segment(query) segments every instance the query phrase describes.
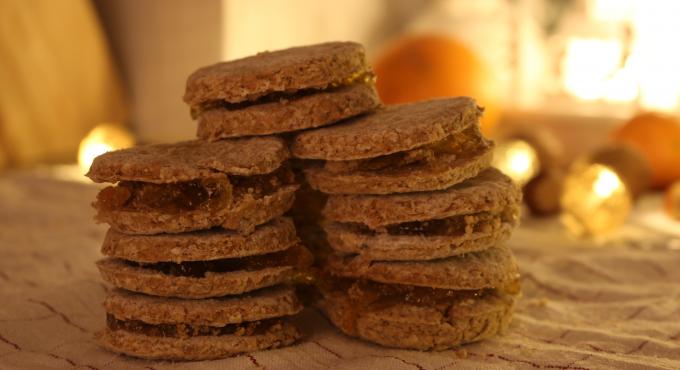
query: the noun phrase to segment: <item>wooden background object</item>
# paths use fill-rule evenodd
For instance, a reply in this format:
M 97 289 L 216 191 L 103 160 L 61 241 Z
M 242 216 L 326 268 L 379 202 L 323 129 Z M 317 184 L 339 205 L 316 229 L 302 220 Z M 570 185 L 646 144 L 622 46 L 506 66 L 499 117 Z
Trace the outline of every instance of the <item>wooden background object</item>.
M 75 162 L 80 139 L 94 126 L 103 122 L 125 122 L 127 118 L 127 105 L 123 89 L 95 10 L 89 0 L 52 1 L 48 0 L 23 1 L 19 0 L 0 0 L 0 159 L 5 155 L 10 165 L 24 166 L 40 162 Z

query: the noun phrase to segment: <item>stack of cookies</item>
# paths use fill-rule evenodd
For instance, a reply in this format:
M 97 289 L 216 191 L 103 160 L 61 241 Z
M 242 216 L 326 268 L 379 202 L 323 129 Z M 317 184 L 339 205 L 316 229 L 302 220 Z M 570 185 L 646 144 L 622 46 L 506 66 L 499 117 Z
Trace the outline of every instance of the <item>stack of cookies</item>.
M 484 139 L 479 129 L 480 109 L 471 98 L 449 98 L 388 107 L 366 116 L 332 126 L 303 132 L 294 137 L 291 150 L 295 157 L 309 159 L 305 173 L 310 186 L 329 195 L 323 211 L 326 219 L 324 228 L 333 251 L 326 261 L 326 275 L 319 283 L 324 298 L 319 305 L 332 322 L 346 334 L 388 346 L 424 350 L 440 350 L 491 337 L 506 327 L 519 292 L 517 267 L 511 251 L 502 244 L 517 223 L 521 193 L 508 177 L 490 167 L 492 143 Z
M 273 134 L 289 138 L 294 131 L 329 125 L 376 109 L 381 105 L 375 87 L 375 77 L 367 60 L 363 46 L 353 42 L 331 42 L 262 53 L 242 59 L 220 63 L 199 69 L 189 77 L 184 99 L 191 108 L 192 116 L 198 120 L 198 138 L 211 141 L 243 136 L 269 135 Z M 318 255 L 326 248 L 323 232 L 315 221 L 320 217 L 321 206 L 324 200 L 319 193 L 309 189 L 300 172 L 300 163 L 292 160 L 291 165 L 302 187 L 296 194 L 296 203 L 291 213 L 302 241 Z
M 282 317 L 297 314 L 303 308 L 291 284 L 308 275 L 303 273 L 312 263 L 313 257 L 301 244 L 292 220 L 283 216 L 292 206 L 298 185 L 289 160 L 289 151 L 283 138 L 269 135 L 325 125 L 372 110 L 379 105 L 371 72 L 362 47 L 354 43 L 329 43 L 268 53 L 199 69 L 188 78 L 185 98 L 198 122 L 198 140 L 140 147 L 107 153 L 95 159 L 87 176 L 96 182 L 107 182 L 116 184 L 101 190 L 94 204 L 97 220 L 111 225 L 101 249 L 107 257 L 97 263 L 103 278 L 117 288 L 110 291 L 105 302 L 107 326 L 98 338 L 105 348 L 136 357 L 176 360 L 212 359 L 246 352 L 289 345 L 302 336 L 300 331 Z
M 103 278 L 118 289 L 111 290 L 106 300 L 107 328 L 98 336 L 102 345 L 113 351 L 139 357 L 177 360 L 218 358 L 238 353 L 290 344 L 301 336 L 299 330 L 281 318 L 298 313 L 302 308 L 293 288 L 286 286 L 298 268 L 304 268 L 311 263 L 311 256 L 299 243 L 291 220 L 280 216 L 290 208 L 297 185 L 285 163 L 289 153 L 281 140 L 274 138 L 252 138 L 209 143 L 197 141 L 145 146 L 108 153 L 96 158 L 88 174 L 93 181 L 118 183 L 101 190 L 94 204 L 98 220 L 111 225 L 101 249 L 107 257 L 97 263 Z
M 508 177 L 489 167 L 493 145 L 478 130 L 481 110 L 471 98 L 450 98 L 382 108 L 375 90 L 374 77 L 361 44 L 336 42 L 270 52 L 201 68 L 188 77 L 184 99 L 198 123 L 198 140 L 138 147 L 107 153 L 95 159 L 88 174 L 92 181 L 114 183 L 100 191 L 96 200 L 97 220 L 111 225 L 101 249 L 107 257 L 96 264 L 105 280 L 115 286 L 105 301 L 108 325 L 98 336 L 103 346 L 113 351 L 143 358 L 178 360 L 208 359 L 288 345 L 300 338 L 302 333 L 285 318 L 303 309 L 293 283 L 315 280 L 322 294 L 319 305 L 334 324 L 346 334 L 393 347 L 420 349 L 444 349 L 489 337 L 507 327 L 519 291 L 517 267 L 511 252 L 503 244 L 517 223 L 521 193 Z M 313 256 L 301 242 L 330 247 L 319 263 L 324 271 L 318 279 L 309 279 Z

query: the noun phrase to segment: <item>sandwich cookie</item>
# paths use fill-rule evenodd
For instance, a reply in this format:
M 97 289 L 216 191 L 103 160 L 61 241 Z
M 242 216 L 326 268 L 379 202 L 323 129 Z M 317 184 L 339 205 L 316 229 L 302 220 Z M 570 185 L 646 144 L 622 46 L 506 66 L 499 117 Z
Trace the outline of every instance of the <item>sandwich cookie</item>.
M 263 135 L 299 130 L 326 125 L 373 110 L 379 106 L 380 102 L 375 89 L 375 78 L 366 58 L 363 46 L 352 42 L 332 42 L 262 53 L 241 59 L 219 63 L 201 68 L 190 75 L 187 81 L 184 100 L 191 108 L 192 116 L 198 119 L 198 138 L 211 140 L 240 136 Z
M 231 231 L 216 229 L 175 234 L 141 235 L 130 235 L 121 233 L 113 229 L 108 230 L 101 248 L 102 254 L 116 258 L 128 259 L 145 263 L 151 263 L 161 260 L 169 260 L 173 262 L 211 260 L 230 257 L 237 258 L 283 251 L 297 244 L 298 240 L 295 227 L 290 219 L 286 217 L 281 217 L 273 220 L 256 228 L 255 232 L 248 235 L 242 235 Z
M 495 246 L 478 252 L 473 252 L 442 259 L 423 261 L 368 261 L 356 256 L 334 254 L 328 258 L 326 268 L 332 275 L 351 278 L 363 278 L 378 282 L 390 284 L 403 284 L 434 288 L 461 290 L 492 288 L 506 285 L 518 278 L 519 271 L 513 253 L 505 246 Z
M 391 347 L 425 350 L 442 350 L 494 336 L 506 328 L 510 320 L 515 301 L 519 295 L 518 270 L 513 256 L 506 247 L 493 247 L 480 252 L 469 253 L 440 260 L 408 262 L 368 262 L 336 255 L 329 258 L 327 268 L 331 275 L 321 287 L 323 299 L 319 304 L 321 309 L 338 328 L 346 334 Z
M 333 324 L 345 334 L 390 347 L 420 350 L 444 350 L 454 348 L 464 344 L 487 339 L 505 331 L 511 320 L 513 309 L 518 296 L 517 288 L 512 286 L 501 289 L 487 289 L 462 291 L 416 287 L 404 285 L 381 284 L 363 280 L 339 284 L 337 289 L 323 292 L 324 298 L 320 303 L 320 308 Z
M 92 181 L 118 183 L 100 191 L 93 205 L 97 211 L 96 220 L 107 223 L 115 230 L 128 234 L 143 234 L 176 233 L 206 229 L 217 226 L 243 233 L 249 233 L 257 226 L 283 214 L 292 206 L 295 191 L 298 187 L 291 170 L 282 163 L 290 156 L 282 139 L 271 137 L 259 137 L 227 140 L 217 142 L 189 141 L 172 144 L 148 145 L 106 153 L 95 159 L 87 175 Z
M 109 257 L 99 261 L 97 265 L 104 280 L 119 288 L 156 296 L 187 298 L 195 299 L 239 294 L 274 285 L 293 282 L 299 270 L 305 269 L 312 264 L 313 257 L 307 249 L 300 244 L 293 232 L 292 220 L 280 219 L 258 227 L 255 231 L 245 237 L 232 231 L 217 229 L 172 235 L 121 235 L 114 231 L 109 233 L 102 247 L 102 252 Z
M 96 335 L 100 343 L 109 350 L 141 358 L 175 360 L 200 360 L 222 358 L 237 354 L 289 345 L 301 337 L 301 332 L 284 318 L 298 313 L 303 309 L 292 287 L 272 287 L 239 296 L 197 300 L 152 297 L 116 289 L 109 292 L 104 305 L 107 313 L 107 327 Z
M 321 160 L 322 162 L 305 169 L 306 177 L 312 187 L 325 193 L 336 194 L 383 194 L 428 191 L 443 189 L 475 176 L 490 164 L 493 144 L 482 136 L 478 122 L 483 110 L 471 98 L 460 97 L 433 100 L 385 107 L 372 114 L 363 116 L 337 125 L 306 131 L 295 135 L 292 144 L 292 153 L 297 158 Z
M 520 209 L 521 191 L 509 178 L 493 167 L 483 171 L 477 176 L 443 190 L 427 192 L 381 195 L 330 195 L 325 205 L 323 212 L 327 221 L 324 226 L 330 246 L 339 253 L 358 254 L 363 260 L 426 260 L 443 258 L 485 249 L 501 243 L 507 239 L 518 222 Z

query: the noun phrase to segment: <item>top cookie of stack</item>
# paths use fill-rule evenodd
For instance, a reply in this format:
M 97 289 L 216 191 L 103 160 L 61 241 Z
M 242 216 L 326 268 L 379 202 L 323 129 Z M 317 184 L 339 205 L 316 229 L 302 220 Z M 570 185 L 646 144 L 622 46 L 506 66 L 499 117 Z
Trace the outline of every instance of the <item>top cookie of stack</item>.
M 363 45 L 351 42 L 332 42 L 263 53 L 233 61 L 216 64 L 199 69 L 188 78 L 184 100 L 191 108 L 192 116 L 198 119 L 198 137 L 207 140 L 244 136 L 275 134 L 327 125 L 374 109 L 379 106 L 380 102 L 375 91 L 374 76 L 366 59 Z

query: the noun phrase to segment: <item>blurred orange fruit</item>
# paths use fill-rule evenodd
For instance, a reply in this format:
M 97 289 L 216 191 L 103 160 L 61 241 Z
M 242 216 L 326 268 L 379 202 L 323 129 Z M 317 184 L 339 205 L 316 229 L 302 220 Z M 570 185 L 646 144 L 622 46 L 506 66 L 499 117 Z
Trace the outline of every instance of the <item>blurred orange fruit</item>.
M 417 35 L 400 38 L 375 59 L 374 68 L 377 78 L 377 89 L 382 100 L 387 104 L 395 104 L 448 96 L 469 96 L 475 98 L 480 106 L 486 107 L 482 120 L 482 130 L 489 135 L 499 119 L 499 87 L 494 74 L 470 48 L 455 39 L 439 35 Z
M 635 117 L 614 132 L 614 138 L 632 145 L 641 151 L 648 161 L 652 170 L 652 185 L 656 187 L 663 187 L 680 178 L 680 121 L 672 117 L 656 113 L 643 113 Z

